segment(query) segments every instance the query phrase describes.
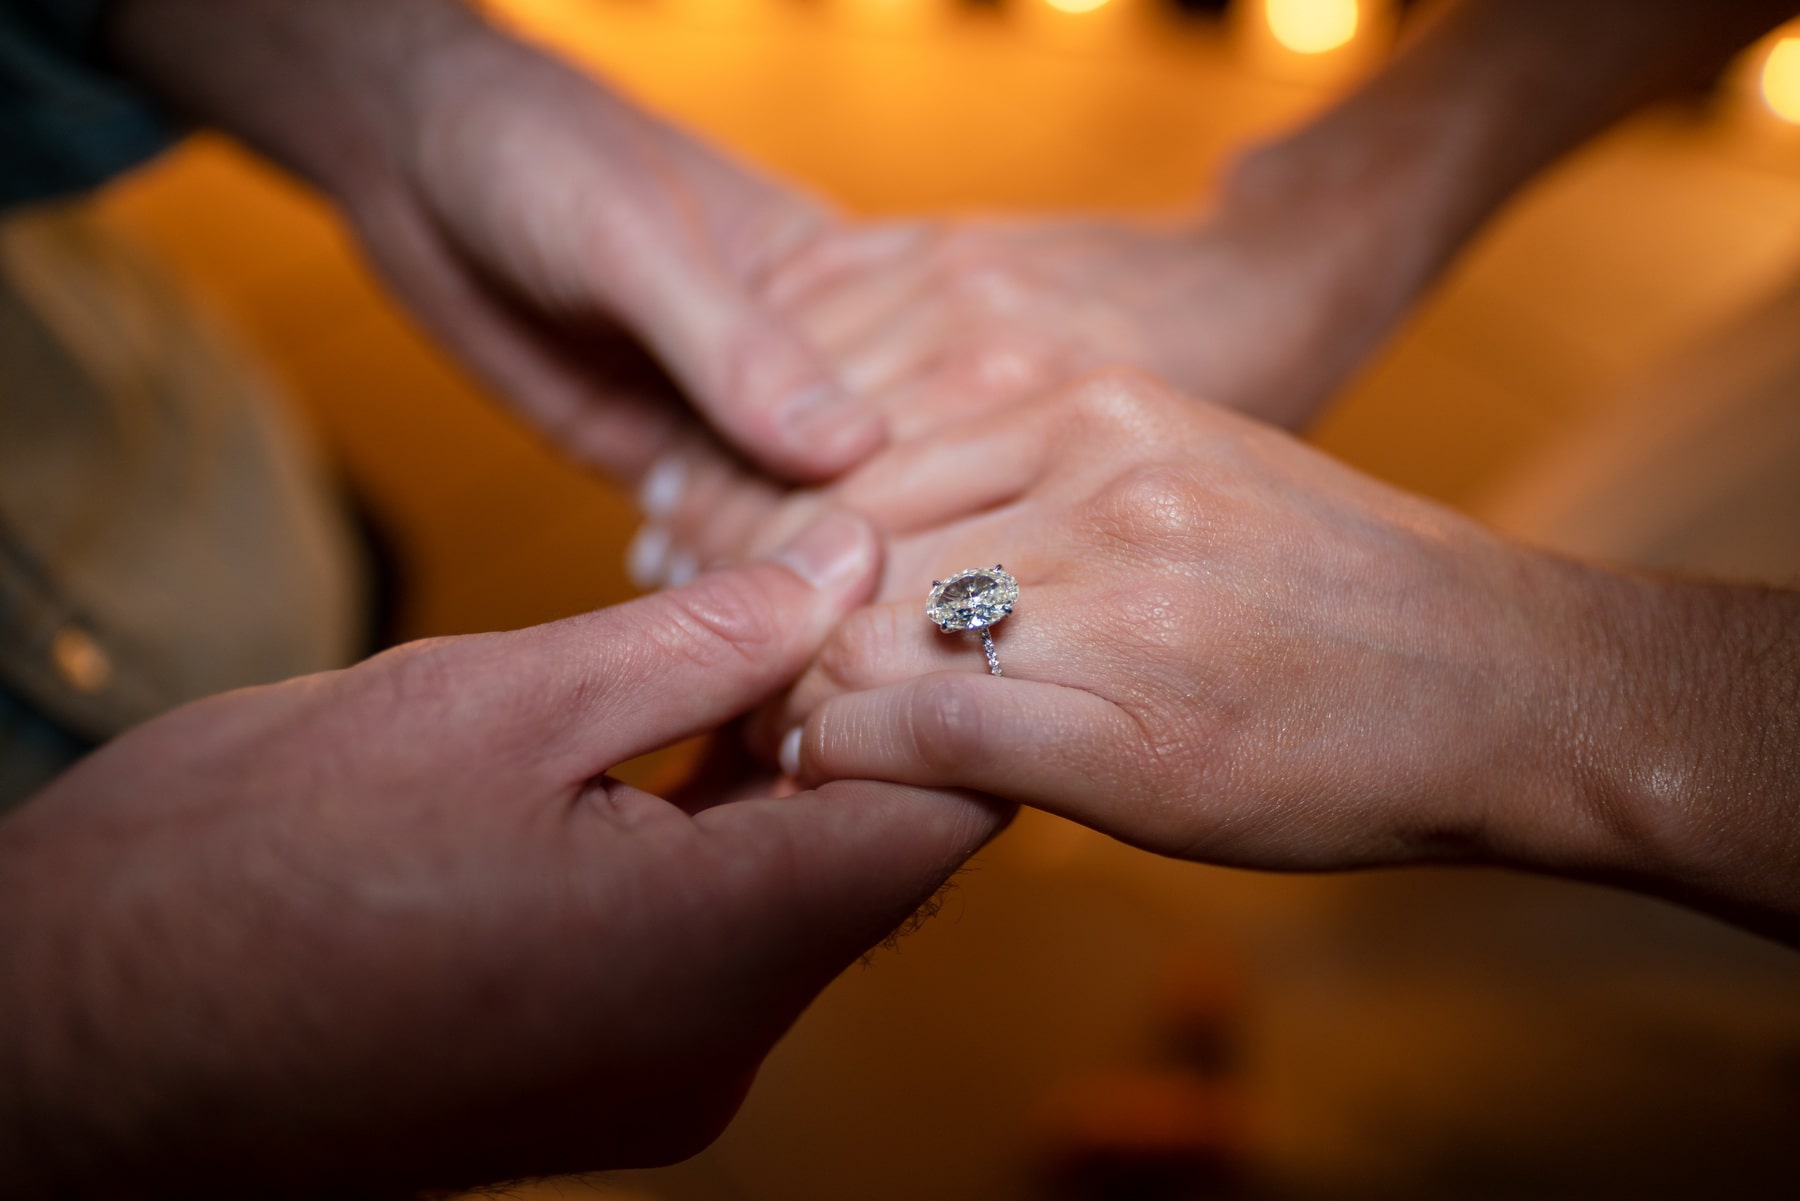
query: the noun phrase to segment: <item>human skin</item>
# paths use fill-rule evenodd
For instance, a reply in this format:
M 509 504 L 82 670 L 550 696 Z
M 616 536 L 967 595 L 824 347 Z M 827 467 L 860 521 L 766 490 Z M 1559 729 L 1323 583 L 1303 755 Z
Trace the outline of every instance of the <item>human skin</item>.
M 122 67 L 179 112 L 240 138 L 321 191 L 340 210 L 373 264 L 428 332 L 485 378 L 505 401 L 565 452 L 631 483 L 677 436 L 707 425 L 776 479 L 827 479 L 869 453 L 883 438 L 879 419 L 848 404 L 832 369 L 754 291 L 760 272 L 829 224 L 820 205 L 769 182 L 552 57 L 503 34 L 455 0 L 121 0 L 108 22 L 107 41 Z M 637 347 L 640 342 L 680 388 L 677 393 Z
M 1315 220 L 1269 206 L 1230 205 L 1203 224 L 1102 221 L 958 221 L 848 227 L 813 239 L 769 273 L 764 295 L 836 368 L 855 398 L 880 417 L 892 442 L 926 441 L 947 424 L 997 409 L 1106 365 L 1133 363 L 1252 410 L 1264 396 L 1321 395 L 1348 370 L 1350 349 L 1367 341 L 1373 311 L 1338 287 L 1340 257 L 1361 251 L 1341 237 L 1342 224 L 1328 213 Z M 653 465 L 638 496 L 649 522 L 628 556 L 628 570 L 640 586 L 688 579 L 697 567 L 752 552 L 765 526 L 796 494 L 706 439 L 683 439 Z M 1327 307 L 1339 321 L 1328 339 L 1316 326 Z
M 615 763 L 721 724 L 794 676 L 835 621 L 873 587 L 878 548 L 867 526 L 839 517 L 811 530 L 773 562 L 705 577 L 690 587 L 540 628 L 406 646 L 344 671 L 221 696 L 180 709 L 110 743 L 0 824 L 0 1193 L 16 1198 L 392 1197 L 531 1175 L 668 1162 L 703 1147 L 732 1115 L 767 1049 L 829 980 L 906 918 L 1005 820 L 1003 808 L 964 795 L 858 783 L 780 798 L 692 787 L 667 802 L 604 775 Z
M 804 783 L 853 778 L 968 788 L 1049 810 L 1163 855 L 1268 870 L 1335 870 L 1426 862 L 1495 864 L 1623 884 L 1705 908 L 1793 943 L 1800 934 L 1800 593 L 1659 579 L 1561 559 L 1509 543 L 1453 512 L 1368 479 L 1276 430 L 1129 373 L 1105 373 L 1061 393 L 959 426 L 900 463 L 864 467 L 939 498 L 899 512 L 878 603 L 848 617 L 786 699 L 760 722 L 766 748 L 781 742 L 784 765 Z M 999 561 L 1022 584 L 1017 611 L 994 630 L 1005 678 L 989 677 L 974 635 L 940 633 L 922 614 L 932 579 Z M 852 476 L 841 488 L 882 485 Z
M 1765 0 L 1468 0 L 1447 5 L 1370 81 L 1299 127 L 1249 151 L 1228 171 L 1211 201 L 1159 222 L 969 219 L 822 228 L 765 274 L 762 294 L 837 367 L 861 403 L 880 415 L 896 440 L 927 438 L 947 420 L 1004 405 L 1099 367 L 1125 364 L 1149 370 L 1185 391 L 1291 429 L 1304 428 L 1404 317 L 1493 214 L 1546 167 L 1639 105 L 1716 73 L 1731 53 L 1792 13 L 1792 5 Z M 699 441 L 682 441 L 650 471 L 640 499 L 649 522 L 630 565 L 642 585 L 688 577 L 696 567 L 742 554 L 788 491 Z

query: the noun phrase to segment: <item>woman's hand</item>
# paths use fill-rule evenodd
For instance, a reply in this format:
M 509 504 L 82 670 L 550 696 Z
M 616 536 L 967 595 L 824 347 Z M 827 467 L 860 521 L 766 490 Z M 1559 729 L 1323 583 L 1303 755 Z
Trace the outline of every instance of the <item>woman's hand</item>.
M 1336 867 L 1422 857 L 1472 848 L 1483 836 L 1486 781 L 1517 774 L 1517 754 L 1556 756 L 1561 720 L 1548 702 L 1527 601 L 1555 584 L 1561 565 L 1527 560 L 1457 516 L 1382 487 L 1258 424 L 1199 403 L 1141 375 L 1108 372 L 1034 403 L 971 421 L 902 457 L 897 448 L 838 486 L 897 527 L 878 604 L 849 616 L 787 699 L 780 727 L 806 719 L 799 761 L 806 779 L 941 777 L 1052 809 L 1159 852 L 1265 867 Z M 975 636 L 941 634 L 922 614 L 933 578 L 999 562 L 1022 583 L 1018 612 L 993 631 L 1007 678 L 987 678 Z
M 1800 824 L 1793 820 L 1800 717 L 1784 706 L 1800 667 L 1794 596 L 1668 584 L 1585 567 L 1510 546 L 1452 512 L 1368 480 L 1279 432 L 1132 374 L 1107 373 L 1043 400 L 971 420 L 909 454 L 897 447 L 837 487 L 911 499 L 888 514 L 897 527 L 878 603 L 848 617 L 763 731 L 803 782 L 852 778 L 971 788 L 1050 810 L 1162 854 L 1268 869 L 1337 869 L 1432 860 L 1491 861 L 1621 879 L 1707 903 L 1791 933 L 1800 918 Z M 940 633 L 922 613 L 932 579 L 1001 562 L 1023 585 L 1016 613 L 993 631 L 1006 678 L 988 677 L 975 635 Z
M 811 530 L 773 562 L 706 577 L 693 586 L 541 628 L 407 646 L 345 671 L 222 696 L 175 711 L 106 746 L 0 825 L 0 1192 L 8 1196 L 395 1196 L 542 1174 L 666 1162 L 697 1151 L 728 1121 L 768 1049 L 826 982 L 905 919 L 1005 820 L 1002 809 L 964 797 L 885 785 L 851 784 L 777 799 L 690 788 L 673 804 L 606 777 L 612 765 L 723 723 L 793 678 L 841 614 L 871 591 L 878 552 L 868 529 L 841 516 Z

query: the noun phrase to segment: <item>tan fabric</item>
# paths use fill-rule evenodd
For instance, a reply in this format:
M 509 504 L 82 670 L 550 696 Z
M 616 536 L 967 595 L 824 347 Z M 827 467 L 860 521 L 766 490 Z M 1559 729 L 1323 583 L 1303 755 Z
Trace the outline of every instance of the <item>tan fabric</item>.
M 73 207 L 12 215 L 0 229 L 0 677 L 5 687 L 58 722 L 90 738 L 103 738 L 187 700 L 218 691 L 340 665 L 355 654 L 363 614 L 363 573 L 340 504 L 276 391 L 167 278 Z

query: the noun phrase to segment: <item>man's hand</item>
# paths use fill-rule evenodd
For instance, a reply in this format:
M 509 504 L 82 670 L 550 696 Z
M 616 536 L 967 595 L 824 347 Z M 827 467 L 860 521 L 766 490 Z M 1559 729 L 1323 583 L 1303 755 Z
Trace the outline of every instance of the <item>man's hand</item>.
M 1431 860 L 1471 860 L 1613 879 L 1711 907 L 1789 938 L 1800 937 L 1800 708 L 1800 596 L 1634 578 L 1533 553 L 1500 540 L 1452 512 L 1385 487 L 1258 423 L 1179 395 L 1143 377 L 1115 373 L 947 432 L 902 462 L 893 450 L 839 485 L 892 496 L 903 479 L 915 500 L 886 519 L 911 532 L 893 540 L 879 603 L 849 617 L 761 733 L 771 749 L 790 730 L 784 764 L 803 781 L 874 779 L 974 789 L 1053 811 L 1162 854 L 1271 870 L 1330 870 Z M 921 611 L 933 578 L 999 561 L 1022 582 L 1017 612 L 993 632 L 1007 676 L 990 678 L 974 636 L 939 633 Z
M 184 112 L 241 137 L 332 196 L 380 270 L 426 328 L 569 454 L 633 481 L 691 419 L 630 339 L 637 338 L 727 443 L 780 479 L 825 479 L 863 458 L 883 437 L 878 422 L 847 405 L 834 374 L 754 292 L 760 273 L 828 223 L 819 206 L 757 177 L 554 59 L 501 34 L 454 0 L 120 0 L 109 38 L 117 56 L 136 77 Z
M 762 1056 L 817 991 L 927 898 L 1003 821 L 1001 810 L 960 796 L 858 783 L 773 800 L 687 796 L 680 807 L 606 778 L 611 765 L 724 722 L 793 677 L 842 613 L 871 590 L 878 552 L 867 527 L 842 516 L 813 528 L 774 562 L 704 578 L 689 588 L 541 628 L 408 646 L 342 672 L 224 696 L 181 709 L 110 744 L 0 825 L 0 1191 L 9 1196 L 381 1196 L 542 1173 L 670 1161 L 702 1147 L 734 1112 Z

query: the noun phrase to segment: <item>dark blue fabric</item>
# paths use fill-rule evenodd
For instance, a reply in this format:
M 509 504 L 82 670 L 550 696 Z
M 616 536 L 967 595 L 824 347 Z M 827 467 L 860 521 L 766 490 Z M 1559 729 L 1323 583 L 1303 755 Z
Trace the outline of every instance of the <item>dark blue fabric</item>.
M 98 42 L 99 25 L 111 0 L 0 0 L 0 209 L 89 189 L 156 155 L 178 135 L 176 129 L 147 97 L 102 64 Z

